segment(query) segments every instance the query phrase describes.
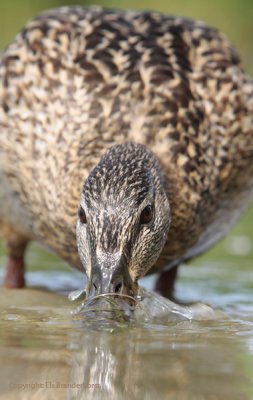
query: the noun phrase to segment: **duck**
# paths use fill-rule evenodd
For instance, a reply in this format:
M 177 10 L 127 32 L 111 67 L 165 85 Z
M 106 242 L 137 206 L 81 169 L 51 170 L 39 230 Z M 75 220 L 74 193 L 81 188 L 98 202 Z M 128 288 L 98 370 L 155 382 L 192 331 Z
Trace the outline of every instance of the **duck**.
M 204 252 L 226 234 L 251 202 L 253 189 L 253 82 L 244 71 L 238 54 L 225 35 L 201 22 L 151 11 L 114 10 L 97 7 L 60 7 L 44 12 L 29 22 L 0 56 L 0 232 L 5 244 L 8 258 L 4 286 L 10 288 L 22 288 L 25 284 L 25 255 L 28 243 L 35 241 L 56 253 L 62 259 L 88 276 L 88 296 L 109 294 L 137 296 L 139 279 L 151 273 L 158 273 L 156 289 L 167 298 L 172 295 L 179 265 Z

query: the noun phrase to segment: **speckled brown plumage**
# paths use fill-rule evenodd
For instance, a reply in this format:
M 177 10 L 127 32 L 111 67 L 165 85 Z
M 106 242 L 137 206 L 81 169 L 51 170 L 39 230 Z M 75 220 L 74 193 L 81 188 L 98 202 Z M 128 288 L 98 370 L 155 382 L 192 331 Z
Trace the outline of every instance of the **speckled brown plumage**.
M 165 179 L 164 185 L 171 210 L 171 224 L 166 244 L 153 270 L 169 265 L 174 265 L 203 251 L 225 234 L 251 199 L 253 173 L 253 84 L 242 69 L 237 54 L 224 35 L 202 23 L 152 12 L 109 11 L 98 8 L 59 8 L 48 12 L 31 21 L 2 54 L 0 66 L 0 228 L 9 243 L 13 231 L 24 241 L 34 239 L 50 247 L 61 257 L 72 265 L 80 267 L 76 244 L 75 228 L 80 195 L 85 179 L 112 145 L 134 142 L 147 146 L 159 160 Z M 132 271 L 134 279 L 143 273 Z

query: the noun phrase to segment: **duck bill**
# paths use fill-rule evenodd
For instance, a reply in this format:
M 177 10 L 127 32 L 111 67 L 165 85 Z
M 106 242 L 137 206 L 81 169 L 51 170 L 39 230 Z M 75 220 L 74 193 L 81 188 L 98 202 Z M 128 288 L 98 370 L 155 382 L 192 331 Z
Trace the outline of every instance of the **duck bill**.
M 95 256 L 93 259 L 90 277 L 89 278 L 87 294 L 89 299 L 101 298 L 102 297 L 111 296 L 117 299 L 127 299 L 127 298 L 135 300 L 138 293 L 138 285 L 132 281 L 131 277 L 130 277 L 126 263 L 123 261 L 122 257 L 109 257 L 104 256 L 99 258 Z

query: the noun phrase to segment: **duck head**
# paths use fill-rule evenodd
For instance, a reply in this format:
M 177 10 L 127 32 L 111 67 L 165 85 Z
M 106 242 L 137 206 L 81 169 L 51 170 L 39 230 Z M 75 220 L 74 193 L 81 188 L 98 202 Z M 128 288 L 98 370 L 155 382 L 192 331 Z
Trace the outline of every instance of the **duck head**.
M 131 143 L 128 143 L 111 147 L 90 174 L 85 182 L 81 196 L 77 224 L 77 242 L 80 259 L 88 277 L 88 296 L 94 296 L 102 294 L 109 294 L 136 296 L 138 288 L 137 281 L 147 273 L 157 260 L 167 239 L 170 223 L 170 209 L 164 186 L 163 175 L 158 161 L 152 152 L 142 145 Z

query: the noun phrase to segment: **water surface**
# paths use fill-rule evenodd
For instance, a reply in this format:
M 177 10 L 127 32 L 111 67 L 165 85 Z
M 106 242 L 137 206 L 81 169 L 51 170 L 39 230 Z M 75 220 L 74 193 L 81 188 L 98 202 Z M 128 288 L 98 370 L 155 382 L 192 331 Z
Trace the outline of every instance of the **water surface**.
M 68 300 L 66 293 L 84 285 L 81 273 L 60 271 L 28 272 L 28 289 L 11 291 L 2 289 L 0 295 L 0 399 L 129 399 L 211 399 L 236 399 L 240 400 L 253 398 L 253 313 L 252 287 L 253 273 L 245 266 L 230 262 L 221 266 L 218 262 L 206 262 L 205 265 L 183 267 L 176 294 L 183 300 L 201 300 L 202 304 L 178 307 L 160 299 L 148 291 L 153 285 L 152 278 L 147 278 L 141 283 L 148 289 L 144 294 L 146 301 L 130 319 L 119 318 L 115 319 L 74 314 L 77 305 Z M 204 305 L 209 302 L 211 307 Z

